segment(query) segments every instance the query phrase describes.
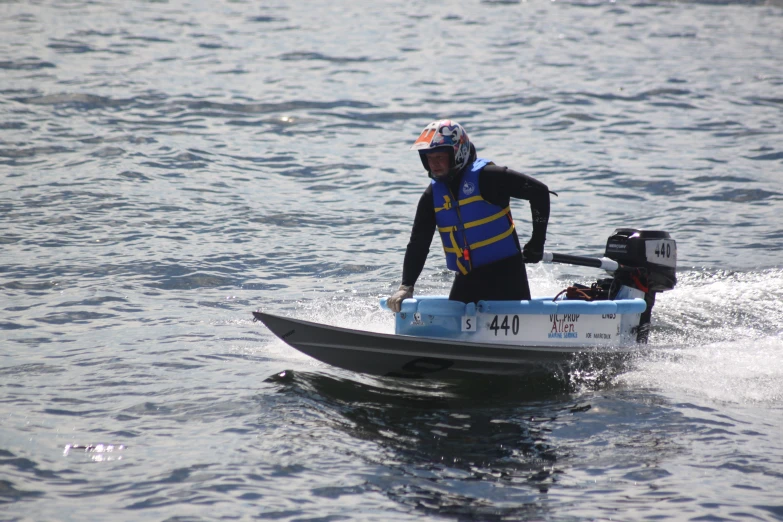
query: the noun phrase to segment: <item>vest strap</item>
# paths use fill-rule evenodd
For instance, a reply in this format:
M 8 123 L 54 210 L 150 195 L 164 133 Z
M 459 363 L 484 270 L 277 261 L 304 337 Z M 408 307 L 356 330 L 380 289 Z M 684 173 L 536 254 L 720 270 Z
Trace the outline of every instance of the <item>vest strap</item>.
M 452 253 L 456 255 L 456 264 L 460 271 L 463 275 L 467 275 L 468 271 L 460 261 L 460 259 L 464 257 L 463 250 L 459 247 L 454 234 L 454 230 L 449 231 L 449 236 L 451 241 L 452 247 L 446 247 L 444 241 L 444 251 L 447 253 Z
M 479 201 L 483 201 L 483 198 L 479 195 L 461 200 L 459 200 L 458 205 L 461 206 L 467 205 L 467 204 Z
M 447 195 L 443 195 L 444 201 L 444 205 L 441 207 L 436 207 L 435 210 L 436 213 L 441 211 L 444 210 L 450 210 L 452 207 L 452 203 L 450 197 Z
M 469 246 L 470 250 L 483 247 L 501 240 L 507 237 L 512 234 L 515 228 L 514 224 L 511 224 L 508 230 L 498 235 L 486 240 L 475 243 Z
M 471 228 L 485 224 L 501 218 L 510 213 L 510 206 L 503 210 L 493 215 L 486 218 L 481 219 L 466 223 L 464 226 L 465 229 Z M 449 227 L 438 227 L 438 231 L 444 233 L 457 231 L 459 227 L 455 226 L 451 226 Z
M 444 207 L 436 207 L 435 210 L 436 213 L 442 210 L 449 210 L 455 205 L 460 207 L 472 203 L 485 200 L 479 195 L 475 196 L 461 200 L 459 200 L 454 203 L 452 203 L 448 195 L 444 195 Z

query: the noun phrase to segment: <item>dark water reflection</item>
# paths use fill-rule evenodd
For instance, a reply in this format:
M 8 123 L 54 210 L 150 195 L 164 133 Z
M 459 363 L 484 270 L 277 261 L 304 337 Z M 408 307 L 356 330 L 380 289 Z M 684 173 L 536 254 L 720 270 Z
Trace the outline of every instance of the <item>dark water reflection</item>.
M 560 452 L 548 438 L 551 424 L 560 416 L 589 410 L 591 406 L 575 404 L 567 383 L 555 377 L 541 377 L 524 382 L 510 378 L 480 378 L 449 383 L 381 379 L 358 381 L 323 374 L 286 371 L 267 380 L 280 386 L 279 393 L 295 395 L 317 407 L 333 428 L 352 439 L 372 442 L 377 450 L 361 455 L 367 462 L 381 466 L 394 478 L 368 479 L 370 485 L 397 502 L 425 513 L 484 520 L 499 520 L 509 516 L 544 515 L 548 510 L 540 500 L 563 472 L 558 465 Z

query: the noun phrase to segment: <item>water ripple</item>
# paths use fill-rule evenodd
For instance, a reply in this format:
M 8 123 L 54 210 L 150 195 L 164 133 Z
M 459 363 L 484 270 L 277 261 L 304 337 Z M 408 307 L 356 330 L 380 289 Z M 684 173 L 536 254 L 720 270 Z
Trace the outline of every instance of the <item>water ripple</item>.
M 780 403 L 783 226 L 780 215 L 781 1 L 638 2 L 620 5 L 580 0 L 535 4 L 514 0 L 485 0 L 480 11 L 455 3 L 445 12 L 431 4 L 381 3 L 226 5 L 147 2 L 128 7 L 77 0 L 65 3 L 4 3 L 0 101 L 0 273 L 3 407 L 0 496 L 6 518 L 56 520 L 66 511 L 75 519 L 222 518 L 336 519 L 347 515 L 380 520 L 542 518 L 767 518 L 779 515 Z M 329 324 L 390 332 L 393 319 L 378 309 L 378 299 L 396 288 L 417 201 L 429 181 L 410 145 L 429 120 L 451 117 L 465 125 L 481 156 L 538 178 L 555 191 L 546 246 L 558 252 L 601 255 L 612 229 L 629 226 L 668 230 L 678 242 L 679 285 L 657 298 L 650 351 L 614 380 L 575 374 L 542 382 L 479 379 L 463 384 L 375 379 L 331 368 L 294 351 L 249 317 L 257 307 Z M 527 270 L 535 295 L 588 280 L 581 271 L 538 264 Z M 435 239 L 417 294 L 447 293 L 451 279 Z M 512 202 L 520 238 L 530 233 L 527 202 Z M 122 452 L 97 451 L 100 445 L 125 446 Z

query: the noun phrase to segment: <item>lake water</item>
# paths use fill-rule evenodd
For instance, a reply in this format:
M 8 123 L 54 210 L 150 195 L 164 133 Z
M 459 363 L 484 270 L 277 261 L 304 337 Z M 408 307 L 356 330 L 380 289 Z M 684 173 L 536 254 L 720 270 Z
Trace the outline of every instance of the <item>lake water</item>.
M 779 2 L 558 2 L 504 0 L 463 2 L 102 2 L 0 2 L 0 499 L 2 520 L 691 520 L 783 520 L 783 4 Z M 392 317 L 377 302 L 396 288 L 416 203 L 427 180 L 410 145 L 428 121 L 448 116 L 465 125 L 481 156 L 534 176 L 554 190 L 547 250 L 598 256 L 615 227 L 667 230 L 678 241 L 679 284 L 657 301 L 649 350 L 620 375 L 572 374 L 572 386 L 518 379 L 424 382 L 377 378 L 331 368 L 294 351 L 250 318 L 255 309 L 358 329 L 392 332 Z M 602 275 L 591 269 L 539 264 L 528 268 L 533 295 L 553 295 L 574 282 L 588 283 Z M 436 241 L 416 294 L 444 294 L 451 282 Z M 511 206 L 524 242 L 530 233 L 528 206 L 516 201 Z

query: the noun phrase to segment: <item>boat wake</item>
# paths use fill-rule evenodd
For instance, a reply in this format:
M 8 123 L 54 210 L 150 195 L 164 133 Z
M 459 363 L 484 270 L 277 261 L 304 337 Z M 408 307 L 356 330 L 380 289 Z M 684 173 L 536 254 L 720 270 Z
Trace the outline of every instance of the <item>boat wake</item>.
M 783 399 L 783 269 L 770 269 L 757 272 L 699 271 L 681 272 L 678 287 L 660 298 L 656 305 L 656 312 L 650 341 L 652 350 L 637 358 L 631 370 L 618 377 L 619 382 L 636 387 L 643 387 L 705 397 L 715 401 L 735 403 L 774 403 Z

